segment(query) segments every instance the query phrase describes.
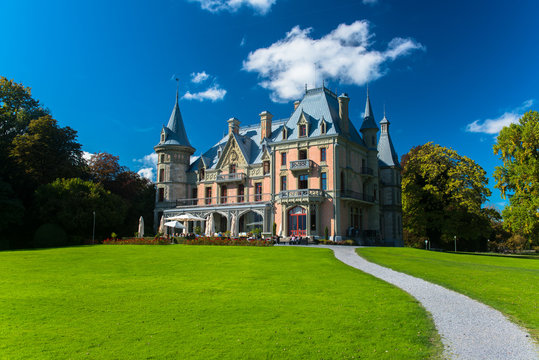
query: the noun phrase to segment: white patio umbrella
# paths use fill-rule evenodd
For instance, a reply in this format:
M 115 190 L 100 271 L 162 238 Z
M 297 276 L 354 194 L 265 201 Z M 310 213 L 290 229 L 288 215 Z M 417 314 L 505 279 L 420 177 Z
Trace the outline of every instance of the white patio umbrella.
M 213 220 L 213 214 L 209 214 L 207 220 L 206 219 L 206 224 L 205 235 L 207 236 L 211 236 L 214 234 L 215 230 L 215 228 Z
M 164 215 L 162 215 L 160 221 L 158 231 L 159 233 L 164 234 L 165 230 L 164 219 Z
M 144 221 L 142 216 L 141 215 L 139 219 L 138 232 L 138 237 L 142 238 L 143 236 L 144 238 Z
M 231 223 L 230 234 L 232 237 L 236 237 L 238 235 L 236 229 L 237 225 L 236 227 L 237 222 L 236 217 L 233 213 L 231 216 L 232 216 Z
M 164 223 L 164 226 L 175 228 L 179 228 L 181 229 L 185 228 L 180 222 L 176 221 L 169 221 Z
M 185 221 L 203 221 L 207 219 L 205 219 L 200 217 L 187 213 L 176 216 L 174 216 L 168 219 L 168 220 Z
M 255 222 L 247 224 L 246 225 L 246 226 L 250 226 L 263 225 L 263 222 L 261 221 L 257 222 Z

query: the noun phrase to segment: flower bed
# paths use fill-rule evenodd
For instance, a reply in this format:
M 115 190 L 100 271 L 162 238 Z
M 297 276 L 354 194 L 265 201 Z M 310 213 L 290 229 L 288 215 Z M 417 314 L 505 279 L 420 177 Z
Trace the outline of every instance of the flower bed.
M 119 239 L 115 239 L 109 238 L 103 241 L 103 244 L 110 245 L 169 245 L 171 240 L 161 237 L 157 237 L 155 238 L 137 238 Z
M 247 238 L 242 237 L 240 238 L 216 237 L 204 237 L 190 238 L 178 237 L 180 238 L 175 238 L 175 242 L 179 244 L 192 245 L 206 245 L 229 246 L 273 246 L 272 240 L 263 240 L 265 239 L 257 240 L 250 240 Z

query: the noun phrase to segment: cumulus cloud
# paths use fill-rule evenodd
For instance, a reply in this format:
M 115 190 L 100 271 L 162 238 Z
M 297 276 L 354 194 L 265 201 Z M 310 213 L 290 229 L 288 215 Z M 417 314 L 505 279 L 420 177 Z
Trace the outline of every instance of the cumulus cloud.
M 368 21 L 356 21 L 350 25 L 342 24 L 328 34 L 318 39 L 313 39 L 310 35 L 312 28 L 302 29 L 298 26 L 291 29 L 284 39 L 280 40 L 266 48 L 262 48 L 249 53 L 248 57 L 243 63 L 243 69 L 250 72 L 257 72 L 261 80 L 260 85 L 271 91 L 272 100 L 278 102 L 285 102 L 300 97 L 306 83 L 314 86 L 313 81 L 319 84 L 323 80 L 334 80 L 342 84 L 362 85 L 377 79 L 386 73 L 385 64 L 418 49 L 425 49 L 421 44 L 411 39 L 397 37 L 390 41 L 386 49 L 382 51 L 371 49 L 374 34 L 370 32 Z
M 200 72 L 191 74 L 191 78 L 193 83 L 198 83 L 196 84 L 203 82 L 209 78 L 209 75 L 204 71 Z
M 222 88 L 217 84 L 204 91 L 195 93 L 188 91 L 184 94 L 182 98 L 188 100 L 197 100 L 199 101 L 210 100 L 213 102 L 223 99 L 227 92 L 226 90 Z
M 246 6 L 252 8 L 257 14 L 264 15 L 268 13 L 271 7 L 275 4 L 276 0 L 189 0 L 192 2 L 196 2 L 200 3 L 202 9 L 215 13 L 223 11 L 234 12 L 238 11 L 241 7 Z
M 157 163 L 158 157 L 156 153 L 152 153 L 147 155 L 140 159 L 133 159 L 133 161 L 140 164 L 141 168 L 136 172 L 141 176 L 153 182 L 155 180 L 155 176 L 157 167 Z
M 89 162 L 91 158 L 94 154 L 89 152 L 83 151 L 82 153 L 82 157 L 86 162 L 87 163 Z
M 518 123 L 523 113 L 533 105 L 534 101 L 533 98 L 525 101 L 518 107 L 510 111 L 506 112 L 500 116 L 494 119 L 487 119 L 483 121 L 479 120 L 476 120 L 466 126 L 466 131 L 469 132 L 479 133 L 494 134 L 498 134 L 504 126 L 508 126 L 513 123 Z

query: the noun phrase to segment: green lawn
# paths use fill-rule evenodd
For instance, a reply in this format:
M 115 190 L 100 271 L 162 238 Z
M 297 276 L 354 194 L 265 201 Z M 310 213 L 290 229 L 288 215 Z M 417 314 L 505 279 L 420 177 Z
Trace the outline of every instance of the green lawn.
M 445 253 L 407 248 L 362 248 L 357 250 L 359 254 L 368 260 L 391 268 L 438 284 L 469 296 L 491 306 L 508 315 L 516 322 L 528 328 L 535 339 L 539 340 L 539 260 L 530 258 L 511 258 L 507 257 L 457 254 Z
M 190 358 L 209 359 L 238 358 L 261 359 L 302 358 L 323 359 L 367 358 L 378 359 L 423 359 L 440 355 L 441 347 L 431 319 L 415 300 L 402 291 L 339 262 L 328 249 L 188 246 L 95 246 L 45 250 L 0 252 L 0 358 L 17 359 L 37 358 L 108 359 L 181 359 Z

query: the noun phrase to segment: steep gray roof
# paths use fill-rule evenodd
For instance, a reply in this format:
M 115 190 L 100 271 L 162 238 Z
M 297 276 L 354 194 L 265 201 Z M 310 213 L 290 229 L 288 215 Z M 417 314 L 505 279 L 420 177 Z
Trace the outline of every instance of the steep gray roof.
M 163 127 L 165 134 L 165 140 L 160 142 L 157 146 L 170 145 L 178 145 L 193 148 L 190 143 L 187 136 L 179 106 L 178 93 L 176 95 L 176 101 L 172 112 L 167 125 Z
M 374 129 L 378 130 L 378 128 L 375 122 L 374 116 L 371 105 L 369 95 L 367 92 L 367 98 L 366 102 L 364 119 L 362 124 L 360 130 L 361 131 L 369 129 Z
M 378 158 L 380 167 L 390 167 L 395 166 L 400 168 L 398 156 L 394 148 L 389 132 L 389 122 L 385 116 L 380 123 L 382 126 L 387 125 L 387 131 L 381 131 L 380 138 L 378 144 Z

